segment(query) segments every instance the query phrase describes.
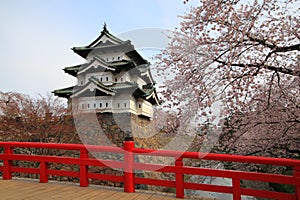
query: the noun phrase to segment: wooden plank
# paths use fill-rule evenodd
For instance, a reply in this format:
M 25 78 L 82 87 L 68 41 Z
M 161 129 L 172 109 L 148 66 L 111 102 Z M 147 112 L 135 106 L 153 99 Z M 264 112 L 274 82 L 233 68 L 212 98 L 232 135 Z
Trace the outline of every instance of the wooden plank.
M 114 199 L 123 200 L 132 199 L 136 200 L 157 199 L 161 199 L 168 200 L 175 199 L 173 194 L 157 193 L 149 191 L 138 190 L 134 193 L 127 193 L 123 192 L 123 188 L 117 188 L 98 186 L 93 185 L 89 187 L 79 187 L 79 184 L 69 183 L 55 182 L 51 181 L 48 183 L 39 183 L 39 180 L 25 179 L 15 179 L 13 180 L 0 180 L 0 199 L 6 200 L 23 199 L 72 199 L 76 200 L 89 199 L 101 199 L 106 200 Z
M 33 185 L 29 183 L 22 183 L 24 184 L 17 183 L 11 180 L 8 181 L 8 183 L 1 186 L 1 189 L 4 189 L 4 191 L 0 191 L 0 199 L 22 199 L 31 194 L 32 196 L 32 191 L 36 190 L 37 189 L 36 185 Z M 4 182 L 6 182 L 5 180 Z
M 88 187 L 79 187 L 79 183 L 58 182 L 50 181 L 47 183 L 39 183 L 39 180 L 35 179 L 19 179 L 17 178 L 12 180 L 0 180 L 0 199 L 4 200 L 25 199 L 23 200 L 39 199 L 43 200 L 50 199 L 58 199 L 67 200 L 71 199 L 78 200 L 87 200 L 85 199 L 94 200 L 109 200 L 113 199 L 124 200 L 130 199 L 135 200 L 175 200 L 175 194 L 169 193 L 163 193 L 144 190 L 138 190 L 134 193 L 127 193 L 123 192 L 124 188 L 111 187 L 107 187 L 95 185 L 91 185 Z M 203 200 L 209 200 L 209 198 L 203 198 Z

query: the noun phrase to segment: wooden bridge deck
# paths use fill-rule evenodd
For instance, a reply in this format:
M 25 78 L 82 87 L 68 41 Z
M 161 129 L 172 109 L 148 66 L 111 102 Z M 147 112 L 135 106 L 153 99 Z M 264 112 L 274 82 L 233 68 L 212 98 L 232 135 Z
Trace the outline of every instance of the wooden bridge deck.
M 39 183 L 39 180 L 21 179 L 15 179 L 11 180 L 0 180 L 0 200 L 13 200 L 26 199 L 30 200 L 55 199 L 60 199 L 87 200 L 85 199 L 93 200 L 91 199 L 112 200 L 116 199 L 119 200 L 155 200 L 172 200 L 176 199 L 175 194 L 161 193 L 149 192 L 151 191 L 138 190 L 134 193 L 124 193 L 122 188 L 105 187 L 103 186 L 91 185 L 88 187 L 81 187 L 80 188 L 78 184 L 59 182 Z

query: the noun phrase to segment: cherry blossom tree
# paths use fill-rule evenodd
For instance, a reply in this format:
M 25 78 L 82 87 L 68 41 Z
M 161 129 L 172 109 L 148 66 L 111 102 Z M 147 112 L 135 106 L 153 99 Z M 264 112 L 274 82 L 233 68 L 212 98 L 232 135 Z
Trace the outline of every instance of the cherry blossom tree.
M 299 41 L 300 19 L 299 15 L 300 11 L 299 4 L 296 0 L 250 0 L 246 1 L 232 0 L 200 0 L 200 6 L 191 9 L 184 17 L 180 27 L 176 29 L 169 46 L 158 57 L 158 74 L 164 77 L 172 75 L 170 79 L 165 81 L 163 88 L 161 92 L 166 101 L 165 105 L 169 107 L 176 106 L 183 104 L 186 111 L 182 112 L 182 107 L 178 107 L 178 116 L 192 115 L 196 113 L 199 117 L 213 120 L 226 119 L 226 126 L 221 137 L 223 147 L 226 151 L 244 154 L 254 154 L 272 156 L 299 156 L 300 139 L 300 46 Z M 221 108 L 223 112 L 214 112 Z
M 273 85 L 272 91 L 270 91 L 270 85 L 265 86 L 264 90 L 256 94 L 249 103 L 250 107 L 243 113 L 242 112 L 236 113 L 228 118 L 229 122 L 224 128 L 224 132 L 221 136 L 220 141 L 220 146 L 223 151 L 233 153 L 237 152 L 246 155 L 261 155 L 275 157 L 289 157 L 298 158 L 300 153 L 300 133 L 299 106 L 300 92 L 298 88 L 300 83 L 298 79 L 296 83 L 292 81 L 287 81 L 279 87 L 278 85 Z
M 58 143 L 63 142 L 68 143 L 73 141 L 74 142 L 78 141 L 74 126 L 72 117 L 67 113 L 69 112 L 64 103 L 57 98 L 54 98 L 51 94 L 45 97 L 41 96 L 34 98 L 27 95 L 10 92 L 5 93 L 0 93 L 0 140 L 13 141 L 24 141 L 47 142 L 54 142 Z

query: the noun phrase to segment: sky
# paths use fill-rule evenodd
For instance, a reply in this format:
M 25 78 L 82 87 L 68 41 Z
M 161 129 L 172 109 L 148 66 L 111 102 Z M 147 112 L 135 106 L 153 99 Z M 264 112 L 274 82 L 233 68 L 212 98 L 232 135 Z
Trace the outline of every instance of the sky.
M 84 46 L 89 44 L 98 37 L 102 28 L 105 21 L 108 29 L 112 34 L 117 35 L 135 30 L 147 28 L 167 29 L 172 30 L 177 27 L 182 19 L 177 16 L 185 14 L 191 7 L 198 4 L 198 0 L 190 0 L 188 4 L 183 4 L 183 0 L 111 0 L 107 1 L 101 0 L 53 0 L 49 1 L 31 0 L 0 0 L 0 59 L 1 63 L 0 70 L 0 91 L 5 92 L 18 92 L 31 95 L 45 95 L 53 90 L 71 86 L 76 83 L 76 78 L 64 73 L 63 68 L 65 67 L 84 63 L 84 60 L 70 49 L 75 46 Z M 134 45 L 134 39 L 131 40 Z

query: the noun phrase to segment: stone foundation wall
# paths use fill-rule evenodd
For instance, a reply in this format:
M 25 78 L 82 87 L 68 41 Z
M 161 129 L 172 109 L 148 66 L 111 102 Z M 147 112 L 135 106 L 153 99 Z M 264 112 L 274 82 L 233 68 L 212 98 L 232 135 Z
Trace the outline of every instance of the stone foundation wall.
M 161 133 L 157 134 L 152 121 L 148 118 L 138 116 L 133 114 L 125 113 L 119 113 L 115 114 L 109 113 L 103 113 L 99 114 L 91 113 L 86 113 L 79 116 L 75 116 L 75 123 L 77 131 L 81 139 L 84 144 L 99 145 L 112 145 L 120 147 L 123 147 L 123 142 L 127 134 L 131 134 L 133 136 L 136 146 L 136 147 L 155 148 L 162 145 L 155 145 L 155 140 L 161 142 L 161 139 L 157 140 Z

